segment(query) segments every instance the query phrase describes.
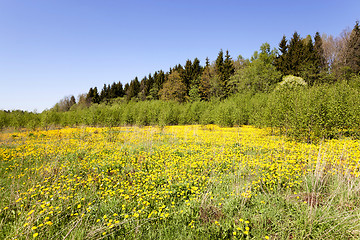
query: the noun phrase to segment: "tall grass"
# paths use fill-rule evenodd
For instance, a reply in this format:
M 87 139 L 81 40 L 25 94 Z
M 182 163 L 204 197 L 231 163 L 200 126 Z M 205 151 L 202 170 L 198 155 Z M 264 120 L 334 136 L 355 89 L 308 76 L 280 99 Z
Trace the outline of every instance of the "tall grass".
M 1 133 L 0 157 L 0 188 L 3 197 L 0 202 L 0 239 L 30 239 L 34 238 L 47 239 L 286 239 L 358 239 L 360 235 L 360 202 L 359 197 L 360 185 L 357 159 L 359 155 L 358 140 L 332 140 L 314 144 L 291 142 L 282 137 L 272 136 L 266 131 L 250 127 L 234 128 L 220 128 L 213 126 L 164 127 L 160 128 L 83 128 L 48 131 Z

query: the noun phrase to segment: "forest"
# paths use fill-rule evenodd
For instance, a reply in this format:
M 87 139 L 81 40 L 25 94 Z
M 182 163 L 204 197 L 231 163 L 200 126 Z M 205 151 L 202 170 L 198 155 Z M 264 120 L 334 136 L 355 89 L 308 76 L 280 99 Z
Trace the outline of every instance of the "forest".
M 216 59 L 212 62 L 207 58 L 203 67 L 199 59 L 187 60 L 184 65 L 178 64 L 167 71 L 159 70 L 140 79 L 136 77 L 124 85 L 120 82 L 105 84 L 101 90 L 96 87 L 90 88 L 87 93 L 81 94 L 76 98 L 72 96 L 64 97 L 52 108 L 41 113 L 26 112 L 18 110 L 0 112 L 0 128 L 12 127 L 17 128 L 25 127 L 34 129 L 38 127 L 48 128 L 60 126 L 75 126 L 84 125 L 93 126 L 148 125 L 217 124 L 221 126 L 252 125 L 260 127 L 271 127 L 276 132 L 284 133 L 299 140 L 310 141 L 323 138 L 337 138 L 341 136 L 358 136 L 360 124 L 360 29 L 358 20 L 352 29 L 345 30 L 337 37 L 316 32 L 314 36 L 301 37 L 296 31 L 290 38 L 284 35 L 275 49 L 267 43 L 261 45 L 259 51 L 255 51 L 250 59 L 245 59 L 240 55 L 234 60 L 228 51 L 220 50 Z

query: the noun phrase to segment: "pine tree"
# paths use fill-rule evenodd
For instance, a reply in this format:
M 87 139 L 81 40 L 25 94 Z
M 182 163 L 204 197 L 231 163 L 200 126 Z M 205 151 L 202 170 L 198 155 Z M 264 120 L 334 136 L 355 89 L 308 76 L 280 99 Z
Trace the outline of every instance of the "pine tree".
M 190 89 L 191 81 L 192 83 L 193 74 L 192 61 L 188 59 L 186 62 L 185 66 L 183 70 L 177 69 L 176 71 L 180 74 L 181 78 L 185 85 L 187 90 L 187 94 Z
M 92 103 L 98 103 L 96 104 L 100 103 L 100 99 L 97 88 L 96 86 L 93 90 L 93 94 Z
M 122 97 L 124 96 L 124 92 L 123 87 L 121 82 L 119 81 L 118 83 L 114 84 L 114 86 L 112 88 L 112 93 L 116 99 L 118 97 Z
M 286 39 L 286 36 L 284 35 L 280 43 L 279 44 L 279 48 L 278 48 L 280 53 L 277 57 L 275 61 L 275 65 L 278 71 L 280 71 L 283 75 L 287 75 L 288 74 L 287 57 L 288 47 L 288 43 Z
M 210 65 L 210 61 L 208 57 L 206 57 L 206 62 L 205 67 L 209 66 Z
M 211 79 L 215 76 L 212 75 L 211 66 L 209 65 L 207 65 L 204 69 L 200 78 L 199 89 L 200 95 L 202 100 L 210 100 L 211 95 L 210 93 L 211 89 L 211 85 L 210 83 Z
M 287 70 L 286 74 L 294 75 L 296 76 L 300 76 L 300 69 L 302 68 L 303 60 L 303 44 L 302 40 L 297 32 L 294 32 L 294 33 L 290 41 L 286 59 Z
M 131 81 L 128 89 L 126 93 L 127 97 L 126 98 L 128 101 L 134 98 L 137 98 L 138 94 L 140 91 L 140 82 L 139 82 L 137 77 L 135 77 L 135 79 Z
M 223 98 L 224 98 L 227 96 L 227 92 L 225 79 L 224 74 L 224 63 L 223 50 L 221 49 L 215 62 L 216 77 L 214 78 L 216 81 L 217 82 L 213 84 L 214 90 L 216 97 Z
M 346 46 L 345 55 L 345 66 L 348 66 L 351 70 L 352 72 L 356 74 L 360 73 L 360 30 L 359 21 L 356 21 L 356 23 L 351 33 L 350 38 Z
M 316 54 L 314 49 L 314 45 L 312 41 L 312 39 L 310 35 L 309 35 L 304 39 L 303 40 L 303 49 L 301 57 L 301 64 L 299 70 L 299 75 L 307 82 L 311 85 L 313 85 L 318 79 L 319 70 L 320 70 L 318 66 L 316 66 Z
M 70 99 L 70 107 L 76 104 L 76 101 L 74 96 L 72 95 Z
M 215 62 L 215 68 L 218 75 L 221 75 L 223 71 L 223 66 L 224 62 L 223 55 L 223 50 L 221 49 Z
M 90 104 L 92 102 L 94 101 L 92 100 L 94 97 L 94 89 L 92 88 L 90 88 L 89 91 L 86 96 L 86 102 Z
M 223 85 L 225 96 L 226 98 L 229 94 L 229 81 L 230 77 L 234 74 L 235 70 L 235 68 L 233 64 L 232 60 L 229 54 L 228 50 L 227 49 L 223 66 L 223 78 L 222 76 Z
M 126 83 L 124 86 L 124 94 L 125 96 L 129 88 L 129 83 Z
M 146 76 L 141 80 L 140 85 L 140 89 L 139 96 L 140 100 L 145 101 L 147 96 L 148 96 L 148 93 L 150 89 L 149 88 L 149 83 L 148 83 L 149 81 L 147 77 Z
M 108 91 L 109 93 L 108 86 L 105 84 L 104 83 L 102 90 L 101 90 L 99 98 L 100 98 L 100 101 L 106 101 L 106 103 L 109 99 L 109 95 Z
M 199 76 L 200 76 L 203 69 L 200 64 L 200 60 L 197 58 L 195 58 L 192 65 L 192 79 L 193 81 L 199 78 Z
M 316 32 L 315 36 L 314 37 L 314 46 L 315 62 L 316 66 L 319 71 L 319 72 L 326 71 L 327 69 L 325 56 L 324 52 L 322 39 L 319 32 Z

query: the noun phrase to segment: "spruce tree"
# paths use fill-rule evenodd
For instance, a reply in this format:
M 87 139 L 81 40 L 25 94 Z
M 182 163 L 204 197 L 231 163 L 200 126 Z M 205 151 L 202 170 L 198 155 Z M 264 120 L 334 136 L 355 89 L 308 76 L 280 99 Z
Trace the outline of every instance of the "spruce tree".
M 303 44 L 302 40 L 297 32 L 294 32 L 294 33 L 290 41 L 286 59 L 287 70 L 286 74 L 292 74 L 290 75 L 300 76 L 300 70 L 302 66 L 303 62 Z
M 224 63 L 223 50 L 221 49 L 215 62 L 216 78 L 216 84 L 214 84 L 215 89 L 214 90 L 216 97 L 223 98 L 225 98 L 227 94 L 226 84 L 224 78 Z
M 116 82 L 112 88 L 112 93 L 116 99 L 118 97 L 123 97 L 124 95 L 123 87 L 121 82 L 119 81 L 117 84 Z
M 146 76 L 141 80 L 140 85 L 140 90 L 139 94 L 140 100 L 145 101 L 149 91 L 149 85 L 148 81 L 149 81 L 147 77 Z
M 126 83 L 124 86 L 124 95 L 126 95 L 129 88 L 129 83 Z
M 93 94 L 92 103 L 100 103 L 100 99 L 97 88 L 96 86 L 93 90 Z
M 319 32 L 316 32 L 315 36 L 314 37 L 314 48 L 315 60 L 316 68 L 317 68 L 319 72 L 325 71 L 327 70 L 326 61 L 324 53 L 323 44 L 322 39 Z
M 199 89 L 200 96 L 202 100 L 210 100 L 211 95 L 210 97 L 211 86 L 210 82 L 213 77 L 211 70 L 211 66 L 210 65 L 206 65 L 202 73 L 200 78 Z
M 288 47 L 288 43 L 286 39 L 286 38 L 285 34 L 279 44 L 279 48 L 278 48 L 280 53 L 276 58 L 275 63 L 276 69 L 282 73 L 283 75 L 287 75 L 288 74 L 287 57 Z
M 76 101 L 74 96 L 72 95 L 70 99 L 70 107 L 76 104 Z
M 91 103 L 93 98 L 94 98 L 94 92 L 93 88 L 90 88 L 89 91 L 86 96 L 86 102 L 90 104 Z
M 233 64 L 232 60 L 228 51 L 227 49 L 223 66 L 223 74 L 222 72 L 223 78 L 222 76 L 223 85 L 225 96 L 226 98 L 229 94 L 229 81 L 230 77 L 234 74 L 235 70 L 235 68 Z
M 135 77 L 135 79 L 131 81 L 128 89 L 126 94 L 127 96 L 127 100 L 130 100 L 134 98 L 137 98 L 138 94 L 140 91 L 140 82 L 139 82 L 137 77 Z
M 221 49 L 215 62 L 215 68 L 218 75 L 221 75 L 223 71 L 223 66 L 224 62 L 223 55 L 223 50 Z
M 303 49 L 301 57 L 301 64 L 299 70 L 299 76 L 301 76 L 305 81 L 311 85 L 314 84 L 318 77 L 319 72 L 319 68 L 316 64 L 316 56 L 314 48 L 314 43 L 313 45 L 312 39 L 310 35 L 309 35 L 304 39 L 303 40 Z
M 346 46 L 345 55 L 345 66 L 349 67 L 353 73 L 358 74 L 360 73 L 360 30 L 359 21 L 356 21 L 356 23 L 350 35 L 349 41 L 348 42 Z
M 203 69 L 200 64 L 200 60 L 197 58 L 195 58 L 192 65 L 192 78 L 193 80 L 198 78 L 200 76 Z
M 186 62 L 184 69 L 179 71 L 179 69 L 177 70 L 179 73 L 182 80 L 186 87 L 187 91 L 187 93 L 189 92 L 191 83 L 192 82 L 193 74 L 192 61 L 188 59 Z
M 108 101 L 108 88 L 106 84 L 104 84 L 102 90 L 101 90 L 99 98 L 100 98 L 100 101 Z
M 210 61 L 208 57 L 206 57 L 206 62 L 205 67 L 209 66 L 210 65 Z

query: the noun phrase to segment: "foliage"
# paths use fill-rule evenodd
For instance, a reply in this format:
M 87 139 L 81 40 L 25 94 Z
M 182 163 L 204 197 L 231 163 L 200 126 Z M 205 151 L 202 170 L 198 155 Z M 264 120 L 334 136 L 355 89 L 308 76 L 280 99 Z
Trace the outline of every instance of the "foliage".
M 175 71 L 168 76 L 168 80 L 164 83 L 163 87 L 159 92 L 160 98 L 163 100 L 171 100 L 180 102 L 184 102 L 186 99 L 186 86 L 184 82 L 182 80 L 179 73 Z
M 359 21 L 357 21 L 349 37 L 349 39 L 346 45 L 345 54 L 345 66 L 349 67 L 353 73 L 358 74 L 360 73 L 360 30 Z
M 244 92 L 248 91 L 253 92 L 270 92 L 281 79 L 281 72 L 277 71 L 274 65 L 272 64 L 275 59 L 275 50 L 270 51 L 270 45 L 266 43 L 261 46 L 261 50 L 260 54 L 255 53 L 252 58 L 252 62 L 247 66 L 238 70 L 230 79 L 229 85 L 230 87 L 230 92 Z
M 307 84 L 304 80 L 303 78 L 294 76 L 292 75 L 288 75 L 283 77 L 283 81 L 279 82 L 277 85 L 276 90 L 284 89 L 285 88 L 289 88 L 291 89 L 299 87 L 303 87 L 307 86 Z

